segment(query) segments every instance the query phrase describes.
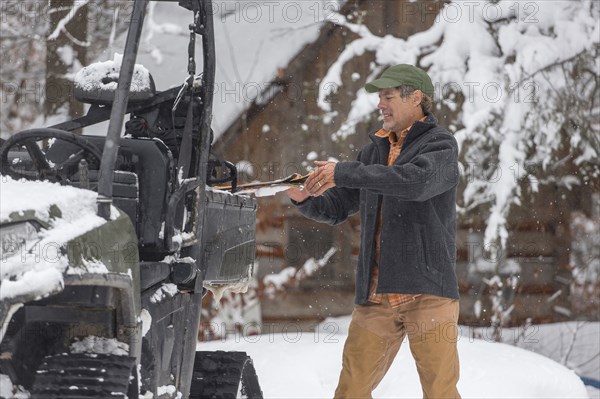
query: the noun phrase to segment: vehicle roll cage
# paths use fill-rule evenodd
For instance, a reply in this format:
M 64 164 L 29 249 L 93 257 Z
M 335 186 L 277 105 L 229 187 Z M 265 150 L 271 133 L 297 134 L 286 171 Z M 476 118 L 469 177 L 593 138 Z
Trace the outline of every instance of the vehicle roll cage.
M 194 15 L 193 23 L 189 25 L 190 33 L 190 41 L 188 47 L 188 78 L 181 87 L 157 94 L 149 103 L 137 105 L 141 108 L 146 108 L 151 104 L 156 104 L 188 94 L 192 99 L 189 103 L 186 125 L 181 146 L 183 152 L 180 156 L 178 168 L 184 168 L 184 178 L 188 176 L 189 160 L 193 144 L 191 135 L 193 116 L 194 81 L 196 72 L 195 53 L 195 35 L 201 35 L 203 48 L 203 71 L 201 75 L 200 100 L 202 104 L 199 129 L 200 133 L 197 151 L 199 155 L 198 170 L 193 173 L 198 178 L 197 185 L 202 188 L 206 186 L 210 145 L 214 78 L 215 72 L 215 52 L 212 4 L 210 0 L 179 0 L 179 5 L 193 11 Z M 138 107 L 128 107 L 128 99 L 146 11 L 148 0 L 135 0 L 119 75 L 117 88 L 110 111 L 108 131 L 103 151 L 98 187 L 98 215 L 106 219 L 110 218 L 110 210 L 113 194 L 113 178 L 123 123 L 125 114 Z M 89 118 L 79 123 L 76 120 L 52 127 L 72 130 L 76 128 L 99 122 L 98 118 Z M 205 190 L 201 189 L 197 199 L 201 205 L 205 200 Z M 199 206 L 199 217 L 203 218 L 203 207 Z M 197 237 L 202 237 L 202 232 L 198 230 Z M 176 0 L 161 0 L 171 2 Z M 202 229 L 200 222 L 198 229 Z M 178 105 L 176 100 L 174 108 Z M 107 116 L 105 111 L 103 117 Z

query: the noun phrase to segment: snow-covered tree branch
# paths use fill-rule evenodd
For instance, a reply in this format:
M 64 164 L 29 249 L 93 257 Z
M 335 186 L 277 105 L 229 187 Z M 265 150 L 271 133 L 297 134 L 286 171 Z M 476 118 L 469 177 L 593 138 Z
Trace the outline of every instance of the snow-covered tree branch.
M 288 288 L 297 286 L 300 282 L 313 275 L 319 270 L 328 264 L 330 258 L 337 252 L 337 248 L 332 247 L 319 259 L 309 258 L 303 265 L 303 266 L 297 269 L 294 267 L 287 267 L 277 274 L 268 275 L 263 278 L 264 290 L 264 294 L 269 297 L 273 297 L 278 293 L 284 292 Z
M 89 2 L 89 0 L 82 0 L 73 3 L 72 7 L 64 17 L 57 23 L 55 28 L 52 33 L 48 34 L 47 40 L 56 40 L 62 32 L 75 44 L 79 46 L 85 47 L 89 46 L 89 42 L 83 42 L 77 39 L 67 30 L 66 26 L 75 16 L 80 8 L 85 7 Z M 48 11 L 51 13 L 53 11 L 52 9 Z
M 512 205 L 520 205 L 524 192 L 535 193 L 548 175 L 554 174 L 559 149 L 566 144 L 582 174 L 575 179 L 581 184 L 589 178 L 600 176 L 598 157 L 600 126 L 595 120 L 600 112 L 600 84 L 598 80 L 600 33 L 600 5 L 593 1 L 568 1 L 516 3 L 512 1 L 488 1 L 468 3 L 454 2 L 445 5 L 431 28 L 404 39 L 373 34 L 367 27 L 351 23 L 339 13 L 329 20 L 359 36 L 345 48 L 330 68 L 320 85 L 319 105 L 325 112 L 332 112 L 330 104 L 325 100 L 342 85 L 342 68 L 348 61 L 367 52 L 374 52 L 375 60 L 371 75 L 377 75 L 387 66 L 402 63 L 417 64 L 426 69 L 436 84 L 435 99 L 439 107 L 444 106 L 457 111 L 455 120 L 445 122 L 453 130 L 461 148 L 461 159 L 465 189 L 459 202 L 463 216 L 476 208 L 487 214 L 484 243 L 495 243 L 490 248 L 504 249 L 508 237 L 507 220 Z M 341 138 L 353 133 L 357 124 L 372 117 L 378 100 L 361 89 L 357 93 L 347 117 L 335 135 Z M 462 9 L 461 18 L 453 18 L 452 9 Z M 530 172 L 534 169 L 541 174 L 535 176 Z

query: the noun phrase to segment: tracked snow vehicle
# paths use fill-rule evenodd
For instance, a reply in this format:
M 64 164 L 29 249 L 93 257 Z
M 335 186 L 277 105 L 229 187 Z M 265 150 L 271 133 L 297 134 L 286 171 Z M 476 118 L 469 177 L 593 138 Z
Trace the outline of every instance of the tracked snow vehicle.
M 243 352 L 195 352 L 203 297 L 208 289 L 244 286 L 252 274 L 254 262 L 256 200 L 252 198 L 211 189 L 212 185 L 229 183 L 236 188 L 236 169 L 231 163 L 211 158 L 211 119 L 215 66 L 215 55 L 211 1 L 179 0 L 179 5 L 191 11 L 187 78 L 181 86 L 157 93 L 151 75 L 135 62 L 148 0 L 135 0 L 122 59 L 85 67 L 75 80 L 75 98 L 92 105 L 85 116 L 48 127 L 29 130 L 12 135 L 0 148 L 3 199 L 0 226 L 2 240 L 0 301 L 0 382 L 30 393 L 33 398 L 127 397 L 168 398 L 242 397 L 258 398 L 262 396 L 251 359 Z M 77 135 L 72 131 L 109 120 L 106 137 Z M 195 41 L 198 35 L 202 39 L 203 67 L 201 74 L 196 74 Z

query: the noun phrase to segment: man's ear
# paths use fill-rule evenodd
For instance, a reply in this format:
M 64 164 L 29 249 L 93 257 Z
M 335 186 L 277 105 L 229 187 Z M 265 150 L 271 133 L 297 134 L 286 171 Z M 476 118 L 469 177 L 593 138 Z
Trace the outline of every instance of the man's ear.
M 415 90 L 413 93 L 411 100 L 412 100 L 412 105 L 416 107 L 416 106 L 420 106 L 421 102 L 423 98 L 423 92 L 420 90 Z

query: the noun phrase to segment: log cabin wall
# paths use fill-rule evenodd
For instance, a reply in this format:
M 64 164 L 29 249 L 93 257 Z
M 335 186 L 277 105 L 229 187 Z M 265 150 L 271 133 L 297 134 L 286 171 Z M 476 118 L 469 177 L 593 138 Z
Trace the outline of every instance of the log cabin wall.
M 331 133 L 337 131 L 357 89 L 363 86 L 370 71 L 373 54 L 366 54 L 346 64 L 343 71 L 343 82 L 336 95 L 328 98 L 338 116 L 327 116 L 317 105 L 318 85 L 330 66 L 353 37 L 346 29 L 328 24 L 323 27 L 318 40 L 303 49 L 286 68 L 280 70 L 269 91 L 275 94 L 264 104 L 253 103 L 214 144 L 215 154 L 234 162 L 245 161 L 252 167 L 241 168 L 240 175 L 247 180 L 269 180 L 295 173 L 305 173 L 311 163 L 306 157 L 313 151 L 317 153 L 317 159 L 353 160 L 362 146 L 368 141 L 366 133 L 380 126 L 375 114 L 370 122 L 358 126 L 357 133 L 342 140 L 332 140 Z M 353 306 L 354 275 L 359 245 L 359 222 L 356 216 L 340 226 L 327 226 L 307 220 L 298 213 L 284 194 L 259 199 L 257 230 L 258 281 L 267 275 L 277 273 L 290 266 L 299 268 L 310 258 L 319 259 L 332 247 L 339 249 L 326 266 L 313 276 L 273 297 L 263 296 L 261 304 L 264 324 L 273 324 L 275 330 L 287 329 L 290 323 L 303 330 L 309 330 L 326 317 L 350 314 Z M 569 255 L 570 242 L 569 227 L 571 209 L 583 209 L 589 216 L 598 208 L 599 200 L 591 200 L 598 187 L 589 187 L 581 193 L 543 187 L 547 190 L 515 210 L 509 223 L 511 232 L 506 253 L 506 259 L 515 259 L 521 267 L 511 324 L 520 324 L 529 319 L 536 322 L 561 320 L 575 316 L 561 310 L 573 308 L 568 293 L 572 283 Z M 376 35 L 388 34 L 405 38 L 430 26 L 444 2 L 436 1 L 412 2 L 408 1 L 348 1 L 342 12 L 363 23 Z M 484 221 L 476 215 L 460 219 L 457 234 L 458 273 L 461 291 L 461 322 L 473 325 L 489 325 L 491 311 L 490 290 L 480 276 L 472 273 L 474 251 L 485 229 Z M 586 310 L 585 317 L 598 318 L 598 285 L 596 283 L 593 310 Z M 443 108 L 434 112 L 442 124 L 451 111 Z M 481 301 L 478 312 L 475 301 Z

